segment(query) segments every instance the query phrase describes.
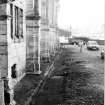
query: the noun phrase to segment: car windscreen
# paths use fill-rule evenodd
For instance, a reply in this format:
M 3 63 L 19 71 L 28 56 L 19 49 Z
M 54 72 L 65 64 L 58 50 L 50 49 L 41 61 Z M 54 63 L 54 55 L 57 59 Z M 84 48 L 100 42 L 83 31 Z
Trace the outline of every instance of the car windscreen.
M 97 42 L 92 41 L 87 43 L 90 45 L 97 45 Z

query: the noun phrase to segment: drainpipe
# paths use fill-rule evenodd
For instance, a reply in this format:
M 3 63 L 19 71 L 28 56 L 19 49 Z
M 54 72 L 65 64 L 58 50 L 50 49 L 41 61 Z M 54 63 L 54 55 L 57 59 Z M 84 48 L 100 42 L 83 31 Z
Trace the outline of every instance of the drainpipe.
M 40 74 L 41 73 L 40 66 L 40 38 L 41 34 L 40 27 L 41 29 L 40 25 L 40 21 L 41 9 L 41 0 L 35 0 L 34 5 L 34 13 L 36 14 L 34 14 L 36 18 L 35 22 L 36 20 L 38 22 L 37 27 L 38 25 L 37 29 L 38 27 L 37 40 L 37 44 L 38 56 L 38 60 L 37 61 L 38 65 L 36 66 L 38 66 L 38 70 L 36 72 L 35 69 L 36 71 L 35 63 L 34 66 L 34 72 L 35 72 L 37 73 L 35 74 Z M 35 52 L 34 51 L 34 53 L 35 53 Z

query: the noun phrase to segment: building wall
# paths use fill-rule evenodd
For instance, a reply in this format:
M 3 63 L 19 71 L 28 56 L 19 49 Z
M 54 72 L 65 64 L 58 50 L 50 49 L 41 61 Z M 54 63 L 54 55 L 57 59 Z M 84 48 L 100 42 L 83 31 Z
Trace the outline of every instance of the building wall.
M 7 28 L 7 21 L 6 20 L 2 20 L 0 17 L 0 105 L 4 105 L 4 83 L 2 79 L 2 77 L 6 77 L 7 75 L 7 69 L 8 65 L 7 56 L 7 30 L 6 32 Z M 6 5 L 0 5 L 0 15 L 6 14 L 6 10 L 5 9 Z
M 44 54 L 40 56 L 49 56 L 53 51 L 54 53 L 54 50 L 57 44 L 56 45 L 57 41 L 57 29 L 56 31 L 57 23 L 57 8 L 58 2 L 55 0 L 42 0 L 41 9 L 41 44 L 42 42 L 41 51 L 42 51 L 41 54 Z
M 48 7 L 52 9 L 49 9 L 49 14 L 48 12 L 49 16 L 49 25 L 51 33 L 50 31 L 51 34 L 52 32 L 51 39 L 53 44 L 52 46 L 52 50 L 54 53 L 57 46 L 58 41 L 57 38 L 58 38 L 57 35 L 58 35 L 57 32 L 57 19 L 58 9 L 57 11 L 58 5 L 58 1 L 57 0 L 53 0 L 49 5 L 50 6 Z
M 36 19 L 36 23 L 35 20 L 27 20 L 27 27 L 26 25 L 27 29 L 27 37 L 26 35 L 27 39 L 26 41 L 27 43 L 27 58 L 33 57 L 35 54 L 34 52 L 37 52 L 37 45 L 38 47 L 37 38 L 38 32 L 38 28 L 34 28 L 37 26 L 37 22 L 36 24 L 37 20 Z
M 8 77 L 10 80 L 9 82 L 10 88 L 13 88 L 21 77 L 23 76 L 25 72 L 26 58 L 26 31 L 25 16 L 25 7 L 24 0 L 18 0 L 14 2 L 13 1 L 13 5 L 18 7 L 22 9 L 23 9 L 23 38 L 20 37 L 18 38 L 15 37 L 15 33 L 13 31 L 13 40 L 11 37 L 11 30 L 10 32 L 11 28 L 9 27 L 10 25 L 10 19 L 7 20 L 7 37 L 8 53 Z M 17 73 L 15 74 L 17 74 L 17 78 L 16 79 L 12 79 L 11 74 L 11 67 L 15 64 L 17 65 L 16 68 Z M 10 7 L 8 6 L 8 10 L 11 10 L 9 9 Z M 14 21 L 13 24 L 15 24 Z
M 36 3 L 35 5 L 35 0 L 26 0 L 26 25 L 27 35 L 27 39 L 26 37 L 27 41 L 26 40 L 27 44 L 27 58 L 32 58 L 36 57 L 35 51 L 37 54 L 38 46 L 38 41 L 39 29 L 38 25 L 39 27 L 39 19 L 38 21 L 35 17 L 35 7 Z
M 40 45 L 41 43 L 41 49 L 40 47 L 41 51 L 40 49 L 41 53 L 41 57 L 47 57 L 49 55 L 48 52 L 49 49 L 48 48 L 49 32 L 48 21 L 48 0 L 41 0 L 41 23 L 40 28 L 41 26 L 41 32 L 40 30 L 41 34 L 41 40 Z
M 27 43 L 27 57 L 31 56 L 32 55 L 33 57 L 33 52 L 34 48 L 33 50 L 34 46 L 34 37 L 33 39 L 34 32 L 35 30 L 33 29 L 35 29 L 34 26 L 34 20 L 30 19 L 27 19 L 27 16 L 33 16 L 34 14 L 34 4 L 33 6 L 34 0 L 29 1 L 31 0 L 26 0 L 26 25 L 27 37 L 26 35 L 27 39 L 26 41 Z
M 10 3 L 6 3 L 0 4 L 0 90 L 1 88 L 0 93 L 0 103 L 2 100 L 2 102 L 4 101 L 3 97 L 4 99 L 4 78 L 8 81 L 7 86 L 9 86 L 10 91 L 14 89 L 14 87 L 18 81 L 22 78 L 25 72 L 24 69 L 25 71 L 26 57 L 26 32 L 25 17 L 24 6 L 25 8 L 24 1 L 25 0 L 17 0 L 13 2 L 11 2 L 12 5 L 13 3 L 13 9 L 12 7 L 13 13 L 13 17 L 12 19 L 10 7 Z M 15 24 L 14 21 L 15 23 L 14 17 L 15 13 L 14 12 L 14 6 L 16 6 L 22 9 L 23 9 L 23 38 L 19 36 L 19 38 L 16 38 L 14 30 L 16 29 L 14 28 Z M 16 67 L 16 77 L 14 80 L 11 76 L 12 72 L 11 73 L 11 68 L 14 64 L 18 65 Z M 11 26 L 11 21 L 13 18 L 13 27 L 12 29 Z M 13 39 L 12 37 L 11 39 L 11 34 L 13 28 Z M 0 105 L 4 105 L 5 104 L 1 104 L 1 102 Z M 2 94 L 1 92 L 2 90 Z
M 4 84 L 3 80 L 0 79 L 0 105 L 5 105 L 4 102 Z
M 40 41 L 41 49 L 40 47 L 41 51 L 41 57 L 45 57 L 49 56 L 49 44 L 50 46 L 49 42 L 50 38 L 49 33 L 49 29 L 47 25 L 43 24 L 41 24 L 41 43 Z
M 1 78 L 7 76 L 8 72 L 7 74 L 7 67 L 8 63 L 7 58 L 7 51 L 8 53 L 7 48 L 7 36 L 6 32 L 7 34 L 6 30 L 7 26 L 7 21 L 5 20 L 1 21 L 3 20 L 0 20 L 0 27 L 3 27 L 1 28 L 0 29 L 0 72 L 1 70 L 0 75 Z
M 26 2 L 26 17 L 28 15 L 29 16 L 34 14 L 34 10 L 33 12 L 34 6 L 34 0 L 29 1 L 31 0 L 29 0 L 24 1 Z
M 38 37 L 40 37 L 40 55 L 41 57 L 45 57 L 50 56 L 50 52 L 54 52 L 54 50 L 57 44 L 56 45 L 57 41 L 57 33 L 56 29 L 57 25 L 57 7 L 58 3 L 57 0 L 39 0 L 39 4 L 38 4 L 40 8 L 38 9 L 39 15 L 40 13 L 41 18 L 40 20 L 36 20 L 36 21 L 33 19 L 32 18 L 28 20 L 27 18 L 27 57 L 31 55 L 31 57 L 35 56 L 35 50 L 37 53 L 38 49 Z M 36 15 L 34 14 L 35 10 L 34 6 L 35 1 L 33 0 L 26 0 L 26 6 L 27 4 L 26 13 L 28 17 Z M 36 26 L 39 26 L 39 32 L 38 30 Z

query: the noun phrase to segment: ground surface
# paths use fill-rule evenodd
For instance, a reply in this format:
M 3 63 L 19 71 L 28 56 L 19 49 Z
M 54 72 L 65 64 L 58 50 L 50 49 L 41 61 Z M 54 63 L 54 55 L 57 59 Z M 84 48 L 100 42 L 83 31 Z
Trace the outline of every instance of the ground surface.
M 55 69 L 45 83 L 40 90 L 39 93 L 34 96 L 33 96 L 31 105 L 104 105 L 104 82 L 104 61 L 100 59 L 100 51 L 88 51 L 85 46 L 83 49 L 84 49 L 82 53 L 79 52 L 79 47 L 77 46 L 70 46 L 70 45 L 65 48 L 62 55 L 58 61 L 56 62 Z M 67 74 L 64 79 L 64 73 L 66 70 Z

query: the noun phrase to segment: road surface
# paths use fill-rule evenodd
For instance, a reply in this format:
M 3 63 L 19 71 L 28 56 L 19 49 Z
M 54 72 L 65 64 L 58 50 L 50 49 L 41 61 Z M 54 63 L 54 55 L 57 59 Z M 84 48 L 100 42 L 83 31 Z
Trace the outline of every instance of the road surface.
M 80 50 L 78 46 L 66 45 L 60 58 L 57 62 L 56 60 L 55 69 L 51 75 L 46 81 L 44 85 L 42 87 L 38 94 L 33 96 L 31 105 L 104 105 L 104 62 L 100 57 L 100 51 L 88 51 L 85 46 L 82 53 L 80 53 Z M 65 76 L 64 74 L 66 71 L 67 75 Z

